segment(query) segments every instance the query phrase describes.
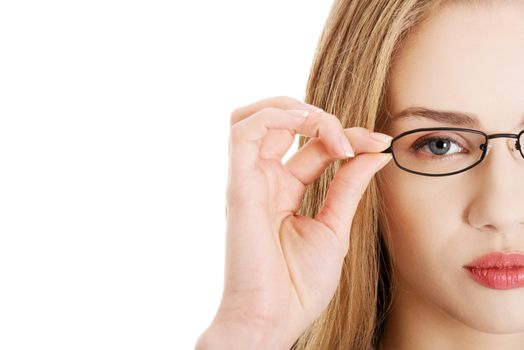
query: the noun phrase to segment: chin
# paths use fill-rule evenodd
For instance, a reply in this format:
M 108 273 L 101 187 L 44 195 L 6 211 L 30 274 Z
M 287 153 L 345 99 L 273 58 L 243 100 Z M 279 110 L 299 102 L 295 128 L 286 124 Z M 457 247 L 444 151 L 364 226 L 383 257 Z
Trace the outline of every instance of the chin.
M 524 288 L 515 289 L 510 291 L 479 290 L 483 287 L 481 287 L 473 293 L 470 289 L 467 294 L 464 294 L 461 302 L 457 302 L 454 307 L 448 308 L 447 313 L 458 321 L 480 332 L 494 334 L 507 334 L 524 332 L 524 292 Z

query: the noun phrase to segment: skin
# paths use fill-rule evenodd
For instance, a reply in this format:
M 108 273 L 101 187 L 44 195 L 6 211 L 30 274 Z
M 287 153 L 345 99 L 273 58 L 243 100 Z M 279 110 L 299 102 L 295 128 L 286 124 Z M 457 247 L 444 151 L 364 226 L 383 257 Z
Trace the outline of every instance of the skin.
M 428 177 L 404 172 L 391 161 L 379 172 L 379 176 L 387 180 L 382 189 L 387 203 L 392 239 L 389 249 L 393 254 L 399 277 L 398 301 L 387 321 L 381 344 L 383 349 L 424 350 L 439 349 L 522 349 L 524 345 L 524 288 L 497 290 L 484 287 L 472 280 L 462 267 L 477 257 L 493 251 L 524 250 L 524 208 L 516 201 L 524 197 L 523 160 L 517 152 L 511 152 L 507 138 L 490 139 L 492 147 L 483 163 L 463 173 L 445 177 Z M 462 111 L 476 114 L 480 120 L 479 130 L 489 133 L 519 133 L 518 125 L 524 113 L 524 6 L 521 2 L 499 2 L 494 5 L 485 3 L 474 6 L 451 4 L 439 9 L 409 37 L 393 64 L 387 99 L 392 115 L 410 106 L 419 106 L 448 111 Z M 391 120 L 384 133 L 395 136 L 402 132 L 421 127 L 456 126 L 428 120 Z
M 370 130 L 358 127 L 343 129 L 337 117 L 322 111 L 317 111 L 292 98 L 283 96 L 266 99 L 235 109 L 231 116 L 229 159 L 229 173 L 226 194 L 226 257 L 223 295 L 217 312 L 211 324 L 197 340 L 195 349 L 289 349 L 304 330 L 320 315 L 332 298 L 338 284 L 344 258 L 348 251 L 351 225 L 356 208 L 372 176 L 393 158 L 388 154 L 379 154 L 390 145 L 390 140 L 380 141 L 372 139 Z M 333 161 L 346 158 L 346 147 L 351 147 L 357 156 L 342 165 L 333 179 L 322 207 L 315 217 L 296 215 L 307 185 L 312 183 Z M 313 137 L 283 165 L 282 158 L 290 147 L 296 134 Z M 302 114 L 306 109 L 310 114 L 305 118 L 293 114 L 290 109 Z

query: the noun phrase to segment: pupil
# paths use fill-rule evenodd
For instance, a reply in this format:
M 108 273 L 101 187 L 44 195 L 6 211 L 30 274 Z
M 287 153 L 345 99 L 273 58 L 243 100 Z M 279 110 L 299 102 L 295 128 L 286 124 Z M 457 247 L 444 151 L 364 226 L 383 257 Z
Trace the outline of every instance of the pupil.
M 449 150 L 450 146 L 450 143 L 446 141 L 440 140 L 436 140 L 438 141 L 431 141 L 429 145 L 432 152 L 433 152 L 438 155 L 446 154 Z M 436 144 L 438 148 L 435 152 L 432 146 L 435 146 Z M 444 147 L 443 149 L 441 148 Z

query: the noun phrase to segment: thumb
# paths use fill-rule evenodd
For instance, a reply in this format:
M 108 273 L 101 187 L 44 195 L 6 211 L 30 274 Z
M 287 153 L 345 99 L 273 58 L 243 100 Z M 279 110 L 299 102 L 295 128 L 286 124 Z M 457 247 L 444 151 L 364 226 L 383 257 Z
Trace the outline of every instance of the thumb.
M 358 154 L 355 158 L 351 158 L 343 165 L 339 169 L 331 182 L 323 205 L 315 219 L 323 223 L 335 233 L 343 244 L 349 244 L 349 239 L 350 229 L 357 206 L 373 175 L 389 162 L 392 158 L 392 154 L 372 153 L 366 154 Z

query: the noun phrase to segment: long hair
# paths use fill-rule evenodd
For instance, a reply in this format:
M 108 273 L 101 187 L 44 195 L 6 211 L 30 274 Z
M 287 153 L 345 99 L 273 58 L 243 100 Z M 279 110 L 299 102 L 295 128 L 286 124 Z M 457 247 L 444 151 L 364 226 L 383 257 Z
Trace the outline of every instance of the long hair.
M 440 4 L 442 0 L 335 0 L 320 38 L 306 88 L 305 102 L 316 105 L 339 118 L 343 127 L 361 127 L 380 132 L 387 121 L 386 91 L 391 64 L 405 37 L 418 24 L 424 21 L 432 10 Z M 336 349 L 367 350 L 372 346 L 376 348 L 382 334 L 386 318 L 393 302 L 392 292 L 396 283 L 396 276 L 387 248 L 390 238 L 383 200 L 378 189 L 381 182 L 379 176 L 373 176 L 358 205 L 351 227 L 350 247 L 344 261 L 338 288 L 328 306 L 312 325 L 300 336 L 293 346 L 292 350 L 332 350 Z M 342 166 L 342 161 L 336 161 L 330 165 L 316 181 L 308 186 L 299 211 L 300 215 L 316 216 L 322 206 L 330 183 L 335 173 Z M 299 147 L 303 146 L 310 138 L 300 135 Z

